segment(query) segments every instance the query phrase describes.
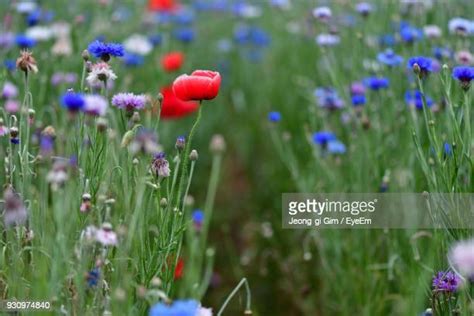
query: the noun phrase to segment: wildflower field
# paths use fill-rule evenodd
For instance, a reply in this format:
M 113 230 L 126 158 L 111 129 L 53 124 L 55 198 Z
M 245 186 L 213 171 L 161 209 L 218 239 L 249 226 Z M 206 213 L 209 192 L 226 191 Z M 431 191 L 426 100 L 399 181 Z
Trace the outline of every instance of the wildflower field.
M 0 0 L 0 179 L 2 194 L 0 205 L 0 315 L 148 315 L 153 316 L 294 315 L 474 315 L 474 252 L 473 157 L 474 3 L 469 0 L 258 0 L 47 0 Z M 304 213 L 285 209 L 286 193 L 325 194 L 366 194 L 381 199 L 415 195 L 427 200 L 434 194 L 448 194 L 450 203 L 427 203 L 428 210 L 375 208 L 386 219 L 383 225 L 287 228 L 284 216 Z M 432 220 L 431 225 L 398 225 L 398 220 L 407 213 Z

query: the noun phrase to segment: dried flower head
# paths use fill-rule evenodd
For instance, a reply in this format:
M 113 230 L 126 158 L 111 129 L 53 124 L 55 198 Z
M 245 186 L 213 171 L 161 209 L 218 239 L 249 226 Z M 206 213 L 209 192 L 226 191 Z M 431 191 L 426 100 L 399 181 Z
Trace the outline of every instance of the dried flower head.
M 21 51 L 20 57 L 16 60 L 16 67 L 21 70 L 27 74 L 30 72 L 37 73 L 38 71 L 37 64 L 35 59 L 32 55 L 32 52 L 30 52 L 26 50 L 22 51 Z

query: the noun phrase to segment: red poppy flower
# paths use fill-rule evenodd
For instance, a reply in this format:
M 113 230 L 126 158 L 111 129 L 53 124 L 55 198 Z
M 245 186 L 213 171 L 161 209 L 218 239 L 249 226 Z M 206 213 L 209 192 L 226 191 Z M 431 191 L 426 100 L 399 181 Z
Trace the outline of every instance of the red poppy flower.
M 164 70 L 169 72 L 177 70 L 182 66 L 184 59 L 184 54 L 180 52 L 170 52 L 162 57 L 161 62 L 162 66 Z
M 171 86 L 167 86 L 163 88 L 162 87 L 161 91 L 163 98 L 161 113 L 160 115 L 162 119 L 174 119 L 183 117 L 190 114 L 198 109 L 199 105 L 197 102 L 190 101 L 186 102 L 181 100 L 177 98 Z
M 178 5 L 175 0 L 149 0 L 148 4 L 148 8 L 150 11 L 165 12 L 171 12 L 176 10 L 178 6 Z
M 176 96 L 183 101 L 196 100 L 210 100 L 215 98 L 219 91 L 221 80 L 221 75 L 217 72 L 206 70 L 196 70 L 190 75 L 184 74 L 175 79 L 173 86 L 173 90 Z
M 178 279 L 182 278 L 184 269 L 184 260 L 181 258 L 179 258 L 177 264 L 175 268 L 174 275 L 174 280 L 178 280 Z

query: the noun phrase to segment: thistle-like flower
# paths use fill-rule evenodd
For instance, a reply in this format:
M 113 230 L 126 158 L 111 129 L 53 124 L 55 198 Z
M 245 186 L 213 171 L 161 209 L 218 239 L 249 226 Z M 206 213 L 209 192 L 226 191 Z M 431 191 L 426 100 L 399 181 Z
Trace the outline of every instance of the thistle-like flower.
M 160 152 L 154 156 L 154 158 L 151 164 L 151 169 L 153 173 L 156 177 L 163 178 L 169 177 L 170 173 L 169 162 L 166 160 L 164 152 Z
M 3 218 L 4 216 L 4 222 L 6 227 L 16 226 L 20 226 L 25 224 L 28 217 L 28 213 L 26 208 L 22 200 L 18 194 L 9 186 L 4 192 L 4 213 Z
M 90 70 L 90 71 L 86 79 L 89 85 L 93 87 L 96 87 L 108 82 L 113 81 L 118 78 L 117 77 L 115 73 L 114 73 L 109 64 L 108 64 L 104 62 L 98 62 L 100 63 L 92 64 Z
M 38 72 L 38 69 L 36 61 L 31 52 L 24 50 L 25 51 L 21 51 L 20 57 L 16 60 L 16 67 L 21 70 L 27 74 L 31 72 L 36 73 Z

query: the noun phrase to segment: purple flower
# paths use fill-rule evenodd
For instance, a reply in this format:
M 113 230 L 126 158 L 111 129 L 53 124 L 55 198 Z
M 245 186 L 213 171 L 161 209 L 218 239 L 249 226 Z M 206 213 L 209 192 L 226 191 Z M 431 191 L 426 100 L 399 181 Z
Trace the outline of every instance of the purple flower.
M 415 106 L 417 109 L 422 110 L 423 108 L 423 101 L 421 92 L 418 90 L 408 90 L 405 94 L 405 102 L 410 106 Z M 425 96 L 426 104 L 427 107 L 431 107 L 433 103 L 433 100 L 427 96 Z
M 2 91 L 2 95 L 1 93 L 2 98 L 7 99 L 11 99 L 17 97 L 18 93 L 18 90 L 16 86 L 10 82 L 6 81 L 4 85 Z
M 151 169 L 155 175 L 156 177 L 165 178 L 170 176 L 170 173 L 169 162 L 166 160 L 164 152 L 160 152 L 154 156 L 154 158 L 152 162 Z
M 432 284 L 433 288 L 434 291 L 451 293 L 456 292 L 460 285 L 461 281 L 460 277 L 454 273 L 450 271 L 446 272 L 442 271 L 437 273 L 433 278 Z
M 146 103 L 146 96 L 144 95 L 136 95 L 132 93 L 120 93 L 115 95 L 114 95 L 112 99 L 112 105 L 113 105 L 119 108 L 124 109 L 130 112 L 136 110 L 143 109 Z
M 314 92 L 314 96 L 315 96 L 320 107 L 326 108 L 331 110 L 336 109 L 342 108 L 344 106 L 344 102 L 339 96 L 336 90 L 332 88 L 317 88 Z

